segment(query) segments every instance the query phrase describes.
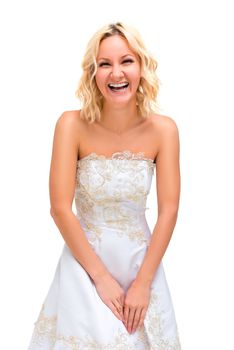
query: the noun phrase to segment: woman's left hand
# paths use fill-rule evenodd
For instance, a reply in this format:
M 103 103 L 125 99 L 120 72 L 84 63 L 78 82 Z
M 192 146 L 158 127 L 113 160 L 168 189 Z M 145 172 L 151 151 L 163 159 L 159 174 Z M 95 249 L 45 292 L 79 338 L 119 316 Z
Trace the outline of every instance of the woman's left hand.
M 136 329 L 140 329 L 143 323 L 147 309 L 149 304 L 150 294 L 150 288 L 134 280 L 128 289 L 126 293 L 123 308 L 123 322 L 129 333 L 132 333 L 136 331 Z

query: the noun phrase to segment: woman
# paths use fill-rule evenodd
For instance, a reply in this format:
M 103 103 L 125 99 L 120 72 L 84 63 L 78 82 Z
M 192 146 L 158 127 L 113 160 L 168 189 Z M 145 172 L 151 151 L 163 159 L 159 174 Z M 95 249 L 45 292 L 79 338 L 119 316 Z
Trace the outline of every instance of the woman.
M 156 101 L 159 83 L 155 72 L 157 65 L 156 61 L 147 51 L 137 31 L 121 23 L 114 23 L 101 28 L 89 41 L 82 65 L 83 73 L 76 94 L 84 102 L 81 110 L 64 112 L 57 121 L 55 129 L 50 172 L 50 188 L 51 214 L 65 242 L 52 283 L 37 320 L 28 350 L 77 349 L 139 349 L 176 350 L 181 348 L 172 302 L 161 260 L 169 243 L 177 218 L 180 191 L 179 140 L 178 129 L 175 122 L 169 117 L 156 114 Z M 152 236 L 145 217 L 146 201 L 150 188 L 155 166 L 157 175 L 158 216 Z M 75 199 L 77 214 L 73 214 L 72 207 L 73 199 Z

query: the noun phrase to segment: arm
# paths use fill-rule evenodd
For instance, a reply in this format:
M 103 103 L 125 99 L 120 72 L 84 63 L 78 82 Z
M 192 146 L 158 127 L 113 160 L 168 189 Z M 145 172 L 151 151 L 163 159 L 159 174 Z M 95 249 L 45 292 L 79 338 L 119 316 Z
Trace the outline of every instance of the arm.
M 72 211 L 72 205 L 75 188 L 75 180 L 78 150 L 79 146 L 79 134 L 81 129 L 79 117 L 76 110 L 62 113 L 56 124 L 54 135 L 49 181 L 50 201 L 51 205 L 50 212 L 53 219 L 63 237 L 64 240 L 74 256 L 84 268 L 94 281 L 104 275 L 109 274 L 101 259 L 95 253 L 89 243 L 77 218 Z
M 166 250 L 172 235 L 176 223 L 179 204 L 180 190 L 180 176 L 179 153 L 179 136 L 178 129 L 174 121 L 168 117 L 164 117 L 163 123 L 160 123 L 160 137 L 159 148 L 156 160 L 158 210 L 158 218 L 152 234 L 151 241 L 140 269 L 139 270 L 135 281 L 150 287 L 158 266 Z

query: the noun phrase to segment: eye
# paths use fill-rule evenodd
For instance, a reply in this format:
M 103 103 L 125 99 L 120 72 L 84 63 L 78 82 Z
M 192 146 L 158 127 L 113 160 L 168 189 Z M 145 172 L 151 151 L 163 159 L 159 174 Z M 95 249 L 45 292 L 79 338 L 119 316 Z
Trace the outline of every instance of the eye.
M 122 62 L 124 63 L 131 63 L 135 62 L 131 59 L 127 59 Z
M 101 67 L 105 65 L 109 65 L 109 63 L 105 62 L 100 63 L 98 66 Z

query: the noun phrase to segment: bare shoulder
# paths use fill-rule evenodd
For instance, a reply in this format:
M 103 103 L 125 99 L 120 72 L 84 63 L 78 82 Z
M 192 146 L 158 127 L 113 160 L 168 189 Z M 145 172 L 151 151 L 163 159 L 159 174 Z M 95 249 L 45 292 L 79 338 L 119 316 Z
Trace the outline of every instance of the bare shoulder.
M 156 156 L 158 161 L 160 159 L 159 154 L 164 154 L 171 151 L 172 149 L 172 152 L 178 152 L 179 150 L 179 132 L 178 127 L 174 119 L 169 116 L 165 115 L 155 114 L 151 116 L 150 121 L 152 133 L 153 140 L 157 145 L 157 153 L 156 151 L 157 156 Z
M 81 127 L 84 122 L 81 118 L 80 115 L 80 110 L 71 110 L 67 111 L 64 111 L 57 120 L 56 124 L 58 124 L 66 126 L 66 125 L 69 126 L 69 125 L 74 127 L 77 128 Z
M 81 117 L 80 114 L 80 110 L 70 110 L 68 111 L 64 111 L 59 117 L 56 122 L 56 130 L 60 130 L 61 132 L 65 132 L 70 134 L 71 137 L 75 136 L 74 137 L 73 141 L 77 142 L 79 145 L 79 135 L 81 135 L 86 123 L 85 122 Z
M 175 121 L 172 117 L 166 115 L 154 114 L 151 117 L 151 121 L 153 129 L 159 133 L 163 136 L 166 133 L 178 133 L 178 127 Z

